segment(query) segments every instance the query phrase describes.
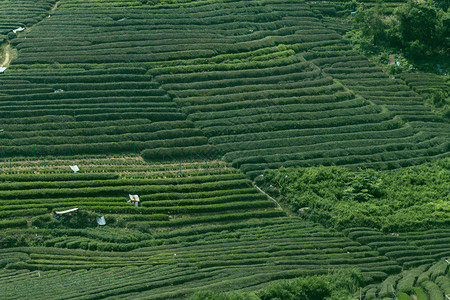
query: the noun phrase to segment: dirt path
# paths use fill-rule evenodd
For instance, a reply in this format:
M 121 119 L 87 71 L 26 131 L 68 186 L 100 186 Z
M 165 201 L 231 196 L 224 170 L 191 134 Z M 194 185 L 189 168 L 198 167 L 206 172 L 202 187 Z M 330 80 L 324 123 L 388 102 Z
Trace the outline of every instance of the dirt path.
M 9 43 L 5 46 L 4 51 L 4 59 L 0 66 L 1 67 L 8 67 L 12 59 L 16 57 L 17 55 L 17 53 L 13 52 L 15 53 L 12 52 L 13 50 L 10 45 Z M 60 3 L 60 1 L 57 1 L 51 9 L 50 8 L 49 14 L 53 13 L 58 7 Z M 28 28 L 26 28 L 25 33 L 29 33 L 32 29 L 35 26 L 41 22 L 43 20 L 40 20 L 40 21 Z
M 5 53 L 4 57 L 4 61 L 1 63 L 0 67 L 7 67 L 9 65 L 11 58 L 10 54 L 11 48 L 9 44 L 5 47 L 4 53 Z
M 285 212 L 288 216 L 293 215 L 289 210 L 286 210 L 283 206 L 282 207 L 278 201 L 269 195 L 255 184 L 253 182 L 253 185 L 258 191 L 262 193 L 277 204 L 278 208 L 279 209 Z
M 50 14 L 54 12 L 57 8 L 60 3 L 60 1 L 57 1 L 51 9 L 50 12 Z

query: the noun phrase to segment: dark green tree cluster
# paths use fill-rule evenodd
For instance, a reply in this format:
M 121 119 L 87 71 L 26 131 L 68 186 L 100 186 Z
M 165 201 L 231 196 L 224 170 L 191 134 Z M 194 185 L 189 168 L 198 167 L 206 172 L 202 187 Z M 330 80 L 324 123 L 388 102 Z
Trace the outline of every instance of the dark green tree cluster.
M 386 232 L 398 232 L 446 227 L 450 225 L 449 217 L 450 211 L 449 199 L 450 187 L 447 182 L 450 177 L 450 160 L 447 158 L 431 164 L 424 165 L 385 172 L 366 171 L 354 172 L 342 167 L 284 168 L 276 170 L 267 170 L 264 175 L 255 179 L 257 185 L 263 187 L 266 191 L 306 219 L 318 222 L 336 229 L 356 227 L 368 227 L 380 229 Z
M 377 54 L 386 51 L 396 53 L 401 53 L 407 58 L 417 62 L 428 60 L 431 56 L 437 56 L 443 58 L 448 58 L 450 54 L 450 14 L 448 11 L 448 1 L 441 1 L 428 0 L 422 1 L 410 0 L 406 3 L 398 7 L 394 10 L 393 14 L 389 14 L 387 9 L 382 3 L 378 3 L 376 6 L 369 8 L 362 6 L 358 9 L 353 21 L 355 29 L 352 35 L 352 40 L 365 52 L 370 55 Z

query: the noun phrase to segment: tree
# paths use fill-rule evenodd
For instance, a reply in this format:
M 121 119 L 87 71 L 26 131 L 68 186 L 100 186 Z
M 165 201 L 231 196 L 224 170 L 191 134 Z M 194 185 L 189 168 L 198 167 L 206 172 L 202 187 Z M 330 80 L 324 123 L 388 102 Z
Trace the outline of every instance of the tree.
M 388 26 L 385 21 L 385 18 L 383 13 L 384 9 L 381 5 L 376 5 L 375 7 L 368 9 L 364 7 L 358 9 L 356 14 L 354 18 L 354 23 L 359 30 L 361 30 L 363 36 L 369 38 L 374 45 L 381 45 L 386 43 L 387 39 L 386 33 Z
M 435 0 L 436 4 L 442 9 L 447 12 L 449 7 L 450 7 L 450 1 L 446 0 Z
M 437 9 L 431 1 L 421 2 L 409 0 L 406 5 L 400 6 L 394 11 L 394 15 L 398 22 L 396 30 L 398 32 L 402 46 L 407 49 L 409 56 L 416 58 L 423 55 L 430 54 L 439 46 L 440 36 L 439 27 L 440 29 L 440 20 Z

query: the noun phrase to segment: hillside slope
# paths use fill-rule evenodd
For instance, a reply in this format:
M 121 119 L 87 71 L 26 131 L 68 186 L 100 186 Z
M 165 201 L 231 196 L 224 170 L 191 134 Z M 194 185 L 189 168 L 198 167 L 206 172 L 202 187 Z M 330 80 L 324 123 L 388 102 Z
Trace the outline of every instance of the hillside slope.
M 414 82 L 391 77 L 353 49 L 340 33 L 346 31 L 322 16 L 320 3 L 278 0 L 247 1 L 129 0 L 62 0 L 58 2 L 47 0 L 43 14 L 39 5 L 30 8 L 37 24 L 7 41 L 19 53 L 0 77 L 0 292 L 5 298 L 66 299 L 154 299 L 185 298 L 201 289 L 254 291 L 278 280 L 351 269 L 360 270 L 365 295 L 382 295 L 413 267 L 419 267 L 430 291 L 435 283 L 430 272 L 448 255 L 449 228 L 444 227 L 423 232 L 404 232 L 399 236 L 361 223 L 340 231 L 298 216 L 296 212 L 285 212 L 277 201 L 260 192 L 251 180 L 268 169 L 337 165 L 356 170 L 368 168 L 382 170 L 401 168 L 447 157 L 450 151 L 450 125 L 425 106 Z M 78 213 L 58 217 L 56 212 L 78 207 Z M 126 200 L 136 193 L 141 197 L 137 207 Z M 443 291 L 448 269 L 440 273 Z M 77 164 L 82 171 L 74 175 L 70 167 Z M 447 204 L 439 215 L 446 223 Z M 18 14 L 13 25 L 25 23 Z M 445 184 L 446 170 L 437 174 Z M 96 223 L 104 215 L 106 226 Z M 277 185 L 267 182 L 267 191 Z
M 358 55 L 340 35 L 328 28 L 305 2 L 263 1 L 191 2 L 169 5 L 141 5 L 132 1 L 109 2 L 68 0 L 61 2 L 56 12 L 33 29 L 30 33 L 13 40 L 13 44 L 19 51 L 19 56 L 2 79 L 1 100 L 5 105 L 2 119 L 6 126 L 1 142 L 5 156 L 23 155 L 30 156 L 142 152 L 145 159 L 188 158 L 190 154 L 203 159 L 215 157 L 218 151 L 225 159 L 251 176 L 261 173 L 263 169 L 285 166 L 336 165 L 390 169 L 425 162 L 448 154 L 449 125 L 424 106 L 419 95 L 402 81 L 390 78 L 365 58 Z M 14 125 L 33 121 L 34 127 Z

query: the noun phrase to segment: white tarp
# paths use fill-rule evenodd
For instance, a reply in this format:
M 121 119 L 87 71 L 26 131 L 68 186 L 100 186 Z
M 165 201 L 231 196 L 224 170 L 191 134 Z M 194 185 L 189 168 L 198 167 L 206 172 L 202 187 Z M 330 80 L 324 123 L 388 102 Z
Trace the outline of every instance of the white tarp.
M 106 225 L 105 217 L 103 216 L 99 217 L 96 217 L 96 218 L 98 225 L 102 225 L 100 226 Z
M 55 211 L 55 213 L 60 215 L 76 211 L 79 209 L 77 208 L 73 208 L 71 209 L 70 209 L 62 211 Z
M 0 73 L 3 73 L 7 68 L 8 67 L 0 67 Z
M 18 28 L 13 30 L 13 34 L 14 33 L 20 32 L 25 30 L 25 28 L 21 27 Z
M 76 173 L 81 170 L 79 168 L 77 165 L 72 165 L 74 166 L 70 166 L 70 167 L 74 173 Z

